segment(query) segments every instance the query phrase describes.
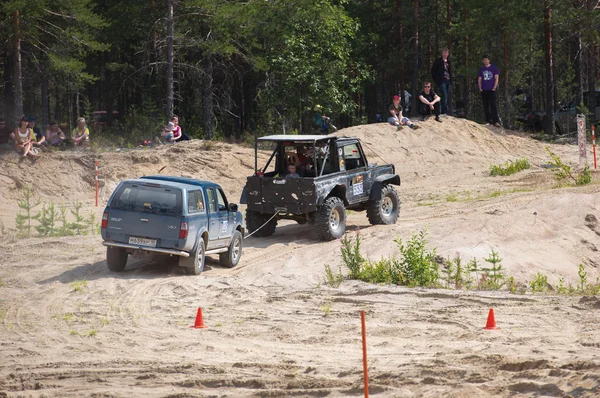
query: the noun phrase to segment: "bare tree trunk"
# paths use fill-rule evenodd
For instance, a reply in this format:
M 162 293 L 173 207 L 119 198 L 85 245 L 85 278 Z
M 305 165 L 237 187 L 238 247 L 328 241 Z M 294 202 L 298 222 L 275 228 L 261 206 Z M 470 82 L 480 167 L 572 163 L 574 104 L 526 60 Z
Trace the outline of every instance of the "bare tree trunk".
M 203 63 L 204 63 L 203 88 L 203 125 L 205 137 L 207 139 L 212 139 L 214 134 L 213 121 L 213 69 L 212 54 L 206 54 Z
M 14 111 L 15 118 L 20 118 L 23 114 L 23 99 L 22 76 L 21 49 L 20 17 L 18 10 L 13 13 L 14 44 L 13 51 L 13 75 L 14 97 Z
M 595 51 L 597 48 L 592 42 L 589 46 L 588 67 L 588 104 L 586 104 L 591 114 L 595 116 L 595 109 L 598 104 L 596 104 L 595 86 L 596 86 L 595 80 L 596 64 L 596 56 Z M 596 121 L 593 119 L 592 123 Z
M 45 131 L 47 129 L 49 122 L 49 115 L 50 113 L 48 93 L 48 82 L 46 74 L 44 65 L 42 64 L 40 68 L 41 76 L 41 97 L 42 107 L 42 131 Z
M 435 51 L 434 51 L 436 55 L 440 53 L 439 42 L 439 31 L 438 27 L 439 21 L 439 0 L 435 0 L 435 18 L 434 25 L 435 33 L 434 31 L 435 37 Z
M 452 48 L 452 44 L 451 27 L 451 0 L 447 0 L 446 2 L 447 14 L 447 35 L 448 33 L 447 42 L 447 47 L 451 52 Z
M 508 0 L 504 0 L 505 9 L 504 38 L 503 42 L 504 58 L 504 91 L 505 113 L 505 128 L 511 129 L 510 107 L 509 88 L 509 37 L 508 33 L 509 15 L 509 7 Z
M 577 92 L 576 103 L 578 107 L 582 105 L 583 99 L 583 63 L 581 57 L 582 57 L 582 53 L 581 32 L 578 32 L 575 36 L 574 40 L 575 48 L 574 67 L 576 74 L 575 79 L 575 83 Z
M 545 76 L 546 86 L 545 111 L 546 109 L 545 132 L 549 135 L 554 135 L 555 131 L 554 118 L 554 109 L 555 105 L 554 98 L 553 54 L 553 44 L 551 24 L 552 10 L 553 0 L 544 0 L 544 25 L 546 74 Z
M 174 72 L 174 43 L 173 20 L 173 0 L 168 0 L 168 13 L 167 26 L 168 30 L 167 47 L 167 118 L 170 120 L 173 115 L 174 109 L 174 78 L 173 80 Z
M 471 86 L 469 83 L 471 79 L 468 72 L 467 72 L 465 76 L 464 83 L 464 108 L 465 116 L 468 116 L 471 106 Z M 469 40 L 468 35 L 465 35 L 464 42 L 465 51 L 464 54 L 464 65 L 468 71 L 469 62 Z M 464 9 L 463 20 L 466 22 L 468 19 L 468 9 L 466 8 Z
M 398 25 L 398 38 L 400 59 L 399 64 L 399 69 L 400 91 L 402 99 L 404 99 L 405 82 L 404 67 L 404 51 L 403 28 L 401 8 L 401 0 L 396 0 L 396 13 Z
M 412 109 L 416 112 L 418 107 L 417 100 L 418 75 L 419 61 L 419 0 L 414 0 L 414 16 L 413 23 L 415 24 L 414 47 L 414 61 L 413 65 L 412 88 L 413 93 L 412 100 Z

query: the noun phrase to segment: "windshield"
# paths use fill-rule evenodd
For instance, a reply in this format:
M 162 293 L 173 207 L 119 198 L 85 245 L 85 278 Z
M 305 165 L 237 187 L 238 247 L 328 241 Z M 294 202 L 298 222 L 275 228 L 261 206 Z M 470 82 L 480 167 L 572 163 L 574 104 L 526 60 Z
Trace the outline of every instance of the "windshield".
M 124 183 L 115 194 L 113 200 L 110 205 L 111 209 L 125 210 L 144 213 L 148 213 L 166 215 L 181 215 L 182 209 L 181 191 L 177 189 L 129 183 Z

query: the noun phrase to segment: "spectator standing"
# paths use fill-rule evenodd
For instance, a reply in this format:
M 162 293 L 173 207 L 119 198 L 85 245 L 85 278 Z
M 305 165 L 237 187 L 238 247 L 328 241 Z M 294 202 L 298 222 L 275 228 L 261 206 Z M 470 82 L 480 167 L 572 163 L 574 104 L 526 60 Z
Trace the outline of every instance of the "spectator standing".
M 9 127 L 8 127 L 5 119 L 4 118 L 0 118 L 0 145 L 7 144 L 13 141 L 14 141 L 14 137 L 13 133 Z
M 483 66 L 479 69 L 478 76 L 478 84 L 481 94 L 486 122 L 489 125 L 494 125 L 501 128 L 497 108 L 497 90 L 499 79 L 499 70 L 495 65 L 491 64 L 488 55 L 483 55 Z
M 393 125 L 397 126 L 397 130 L 401 130 L 403 125 L 407 125 L 413 129 L 417 129 L 420 127 L 413 123 L 406 117 L 403 116 L 402 113 L 403 108 L 400 104 L 400 96 L 397 95 L 393 97 L 393 102 L 388 108 L 390 115 L 388 122 Z
M 420 101 L 419 106 L 419 112 L 421 115 L 422 121 L 428 116 L 434 114 L 436 122 L 441 122 L 440 117 L 440 98 L 433 90 L 430 82 L 426 82 L 423 87 L 423 91 L 420 93 L 419 98 Z
M 431 71 L 432 77 L 433 80 L 439 89 L 441 96 L 441 114 L 444 115 L 448 113 L 448 100 L 450 88 L 451 88 L 452 74 L 451 62 L 449 58 L 449 50 L 445 47 L 442 51 L 441 57 L 434 61 Z
M 48 145 L 55 146 L 59 146 L 63 144 L 66 140 L 66 136 L 60 128 L 57 122 L 53 120 L 50 123 L 48 129 L 45 134 L 46 140 Z
M 34 133 L 36 137 L 37 144 L 40 145 L 47 145 L 47 143 L 45 137 L 42 133 L 40 128 L 36 126 L 36 122 L 34 117 L 30 116 L 28 119 L 28 126 Z
M 175 130 L 173 130 L 174 140 L 175 142 L 188 141 L 192 139 L 187 135 L 188 134 L 183 133 L 181 128 L 179 125 L 179 120 L 178 116 L 174 115 L 171 119 L 171 121 L 175 127 Z
M 85 118 L 81 117 L 77 121 L 77 127 L 73 130 L 72 134 L 72 138 L 75 146 L 82 146 L 88 142 L 89 142 L 89 138 L 90 134 L 89 130 L 86 126 L 86 122 Z

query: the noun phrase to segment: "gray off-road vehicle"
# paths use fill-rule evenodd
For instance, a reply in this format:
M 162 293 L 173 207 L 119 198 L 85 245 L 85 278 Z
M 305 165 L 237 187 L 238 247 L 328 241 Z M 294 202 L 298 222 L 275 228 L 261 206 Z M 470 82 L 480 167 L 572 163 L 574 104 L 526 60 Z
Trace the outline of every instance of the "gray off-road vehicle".
M 315 135 L 275 135 L 257 138 L 255 145 L 255 174 L 247 178 L 240 202 L 247 205 L 246 216 L 246 227 L 249 233 L 255 232 L 255 236 L 264 237 L 274 234 L 278 219 L 290 219 L 302 224 L 314 224 L 321 240 L 332 240 L 343 236 L 346 226 L 346 209 L 357 211 L 366 210 L 370 224 L 394 224 L 399 216 L 400 202 L 394 185 L 400 186 L 400 178 L 391 164 L 376 166 L 368 163 L 360 141 L 356 138 Z M 266 153 L 271 154 L 263 168 L 259 168 L 258 157 Z M 290 174 L 293 170 L 293 164 L 297 172 Z

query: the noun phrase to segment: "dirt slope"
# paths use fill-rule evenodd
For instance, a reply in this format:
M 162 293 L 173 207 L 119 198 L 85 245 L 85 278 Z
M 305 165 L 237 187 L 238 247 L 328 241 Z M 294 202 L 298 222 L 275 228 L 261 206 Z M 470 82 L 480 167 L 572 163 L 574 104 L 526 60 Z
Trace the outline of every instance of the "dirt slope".
M 320 243 L 310 227 L 283 221 L 272 238 L 246 240 L 242 260 L 236 269 L 221 268 L 213 258 L 207 271 L 197 277 L 183 276 L 176 264 L 132 259 L 124 273 L 108 273 L 99 237 L 0 239 L 0 396 L 48 396 L 163 397 L 256 396 L 346 397 L 362 395 L 359 309 L 367 310 L 371 395 L 384 397 L 439 396 L 598 396 L 599 301 L 595 298 L 514 295 L 503 292 L 460 292 L 369 285 L 346 280 L 337 290 L 323 286 L 324 265 L 339 266 L 339 241 Z M 590 282 L 599 275 L 600 226 L 590 215 L 600 218 L 598 174 L 590 187 L 556 189 L 550 171 L 542 167 L 548 160 L 543 144 L 496 129 L 489 129 L 464 120 L 445 118 L 441 125 L 429 120 L 418 131 L 396 130 L 385 124 L 353 127 L 339 133 L 362 138 L 371 162 L 393 162 L 403 181 L 399 190 L 403 204 L 400 221 L 394 226 L 370 226 L 363 213 L 349 214 L 349 230 L 360 229 L 364 253 L 372 260 L 397 252 L 393 239 L 427 228 L 429 241 L 441 256 L 485 257 L 492 248 L 498 251 L 508 272 L 522 282 L 543 271 L 554 284 L 561 275 L 576 284 L 578 263 L 584 263 Z M 12 227 L 19 187 L 29 183 L 42 199 L 63 203 L 81 199 L 89 210 L 102 211 L 93 207 L 93 162 L 98 157 L 106 183 L 101 195 L 105 200 L 120 179 L 155 173 L 182 175 L 217 180 L 237 202 L 246 176 L 253 170 L 253 150 L 224 143 L 208 149 L 201 141 L 167 147 L 116 153 L 50 153 L 33 166 L 8 153 L 0 158 L 0 220 Z M 509 177 L 489 177 L 488 166 L 522 156 L 529 158 L 533 168 Z M 495 307 L 500 331 L 482 331 L 489 307 Z M 575 146 L 551 146 L 566 161 L 577 162 Z M 206 330 L 190 329 L 197 307 L 204 307 Z M 73 282 L 86 281 L 85 287 Z

